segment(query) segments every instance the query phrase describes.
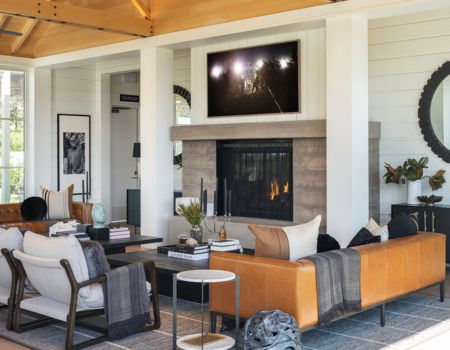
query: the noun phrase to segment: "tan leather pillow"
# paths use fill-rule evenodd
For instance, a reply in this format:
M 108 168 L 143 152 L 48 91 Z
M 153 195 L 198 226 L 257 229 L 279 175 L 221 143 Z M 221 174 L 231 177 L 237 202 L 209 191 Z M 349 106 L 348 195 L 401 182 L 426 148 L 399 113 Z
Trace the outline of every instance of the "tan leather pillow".
M 272 258 L 293 261 L 295 261 L 306 256 L 316 254 L 317 252 L 317 238 L 319 234 L 319 230 L 321 219 L 320 215 L 308 223 L 298 225 L 283 227 L 272 227 L 252 224 L 248 225 L 249 230 L 255 235 L 255 256 L 260 257 Z

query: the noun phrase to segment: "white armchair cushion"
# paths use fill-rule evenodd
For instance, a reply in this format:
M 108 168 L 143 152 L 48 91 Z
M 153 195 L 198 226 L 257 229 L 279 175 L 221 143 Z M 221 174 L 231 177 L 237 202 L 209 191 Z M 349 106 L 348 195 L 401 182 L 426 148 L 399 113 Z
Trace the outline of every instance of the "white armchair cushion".
M 81 282 L 89 279 L 87 264 L 79 241 L 73 236 L 50 238 L 27 231 L 25 235 L 23 243 L 23 252 L 32 256 L 50 259 L 65 259 L 69 262 L 74 274 L 75 278 L 78 282 Z M 89 287 L 85 287 L 80 290 L 79 295 L 85 297 L 89 297 Z M 32 278 L 28 276 L 34 287 L 40 292 Z
M 0 227 L 0 249 L 5 248 L 9 250 L 23 250 L 23 235 L 15 226 L 6 230 Z M 5 257 L 0 253 L 0 287 L 4 288 L 3 292 L 10 290 L 12 278 L 11 271 L 9 267 Z

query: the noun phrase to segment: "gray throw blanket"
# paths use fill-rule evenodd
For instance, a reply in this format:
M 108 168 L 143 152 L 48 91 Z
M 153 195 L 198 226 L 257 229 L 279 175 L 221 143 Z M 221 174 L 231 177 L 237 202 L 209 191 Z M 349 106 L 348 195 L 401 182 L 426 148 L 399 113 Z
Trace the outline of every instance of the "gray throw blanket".
M 336 250 L 320 253 L 306 258 L 314 263 L 316 270 L 317 300 L 318 302 L 318 322 L 320 326 L 348 313 L 352 313 L 362 311 L 361 303 L 360 284 L 360 256 L 359 252 L 350 248 Z
M 150 323 L 150 300 L 147 292 L 144 265 L 141 263 L 134 263 L 118 268 L 106 273 L 105 296 L 105 311 L 108 328 L 108 340 L 117 340 L 142 330 L 146 324 Z

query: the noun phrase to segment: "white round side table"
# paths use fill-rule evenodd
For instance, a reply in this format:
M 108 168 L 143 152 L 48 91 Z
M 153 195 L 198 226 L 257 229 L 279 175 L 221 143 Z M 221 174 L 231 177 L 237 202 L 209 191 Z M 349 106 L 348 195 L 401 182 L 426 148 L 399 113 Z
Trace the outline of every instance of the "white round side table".
M 238 340 L 239 333 L 240 297 L 239 293 L 240 285 L 240 281 L 239 276 L 232 272 L 220 270 L 190 270 L 181 272 L 177 274 L 173 274 L 173 348 L 174 350 L 178 348 L 188 350 L 194 349 L 198 350 L 198 346 L 189 345 L 184 341 L 201 336 L 202 341 L 201 348 L 203 350 L 224 350 L 232 348 Z M 203 344 L 204 326 L 204 285 L 208 283 L 215 283 L 228 282 L 231 281 L 235 281 L 236 305 L 236 341 L 231 337 L 222 335 L 223 339 L 207 344 Z M 201 329 L 201 333 L 188 335 L 181 337 L 177 340 L 177 281 L 181 281 L 202 284 L 201 293 L 201 308 L 202 314 Z

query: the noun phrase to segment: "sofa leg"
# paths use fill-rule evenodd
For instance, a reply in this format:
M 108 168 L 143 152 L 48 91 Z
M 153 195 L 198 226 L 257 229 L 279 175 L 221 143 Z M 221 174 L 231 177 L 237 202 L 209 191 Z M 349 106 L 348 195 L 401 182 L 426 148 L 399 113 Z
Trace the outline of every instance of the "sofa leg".
M 441 282 L 439 286 L 440 286 L 440 302 L 444 302 L 445 292 L 445 281 Z
M 213 312 L 210 312 L 210 332 L 212 333 L 216 333 L 217 329 L 217 313 Z
M 380 326 L 383 327 L 385 326 L 385 304 L 381 304 L 380 307 Z

